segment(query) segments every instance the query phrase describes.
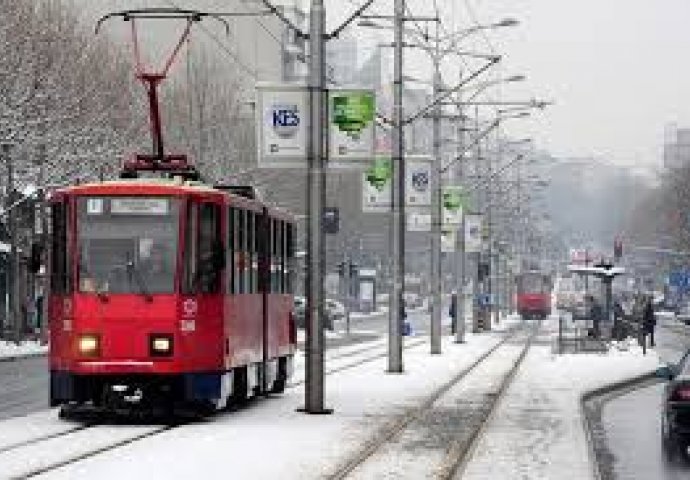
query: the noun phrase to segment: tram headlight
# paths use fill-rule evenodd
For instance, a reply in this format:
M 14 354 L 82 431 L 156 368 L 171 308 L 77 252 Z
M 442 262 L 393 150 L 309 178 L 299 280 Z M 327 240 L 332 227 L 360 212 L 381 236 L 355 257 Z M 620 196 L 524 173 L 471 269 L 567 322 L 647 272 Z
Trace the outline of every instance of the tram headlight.
M 173 339 L 172 335 L 162 334 L 152 334 L 149 338 L 149 347 L 151 356 L 171 356 L 173 352 Z
M 90 334 L 80 335 L 78 342 L 78 349 L 81 355 L 91 357 L 95 357 L 99 355 L 100 351 L 100 341 L 97 335 Z

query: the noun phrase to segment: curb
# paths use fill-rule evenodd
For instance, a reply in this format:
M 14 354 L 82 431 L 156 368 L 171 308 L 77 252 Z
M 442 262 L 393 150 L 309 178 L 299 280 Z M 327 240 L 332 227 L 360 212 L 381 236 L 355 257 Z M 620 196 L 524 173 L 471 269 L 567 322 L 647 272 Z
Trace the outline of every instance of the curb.
M 49 352 L 37 352 L 21 354 L 6 356 L 0 357 L 0 363 L 11 362 L 34 358 L 39 357 L 47 356 Z
M 593 476 L 597 480 L 602 480 L 604 477 L 594 443 L 590 419 L 590 416 L 586 410 L 586 404 L 598 397 L 605 397 L 610 396 L 615 393 L 624 394 L 629 390 L 633 390 L 642 387 L 644 383 L 656 379 L 655 370 L 643 374 L 639 374 L 624 380 L 612 383 L 584 393 L 580 398 L 580 410 L 581 418 L 586 439 Z M 601 403 L 609 402 L 612 398 L 604 398 Z

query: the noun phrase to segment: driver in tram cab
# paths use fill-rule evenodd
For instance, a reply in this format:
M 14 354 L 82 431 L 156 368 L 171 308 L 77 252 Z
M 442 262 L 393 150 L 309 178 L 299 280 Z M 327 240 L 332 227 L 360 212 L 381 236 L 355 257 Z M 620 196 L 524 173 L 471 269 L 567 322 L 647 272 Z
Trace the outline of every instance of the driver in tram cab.
M 173 273 L 169 260 L 170 257 L 168 247 L 160 241 L 153 243 L 149 251 L 149 255 L 141 260 L 139 268 L 144 279 L 154 291 L 161 290 L 166 290 L 171 289 Z

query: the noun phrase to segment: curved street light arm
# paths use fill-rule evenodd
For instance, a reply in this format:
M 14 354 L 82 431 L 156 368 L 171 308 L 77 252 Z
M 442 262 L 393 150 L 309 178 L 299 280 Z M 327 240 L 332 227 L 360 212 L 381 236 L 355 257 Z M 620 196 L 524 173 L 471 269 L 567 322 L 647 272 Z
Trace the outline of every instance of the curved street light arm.
M 440 104 L 446 99 L 493 66 L 499 62 L 501 58 L 500 56 L 495 56 L 488 61 L 488 63 L 464 79 L 456 86 L 443 92 L 435 98 L 427 106 L 422 108 L 413 115 L 404 120 L 403 124 L 409 124 L 424 116 L 427 113 Z

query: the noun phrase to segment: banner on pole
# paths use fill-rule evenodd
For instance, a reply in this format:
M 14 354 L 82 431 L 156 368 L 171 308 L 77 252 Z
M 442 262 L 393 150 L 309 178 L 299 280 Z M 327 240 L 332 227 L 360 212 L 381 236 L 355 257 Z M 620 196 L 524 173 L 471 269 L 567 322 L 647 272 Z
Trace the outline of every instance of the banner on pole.
M 411 232 L 431 232 L 431 214 L 425 213 L 418 213 L 415 212 L 407 214 L 407 230 Z
M 454 226 L 444 226 L 441 230 L 441 253 L 452 253 L 456 251 L 457 235 L 457 228 Z
M 463 219 L 464 221 L 464 229 L 465 253 L 481 253 L 483 245 L 482 238 L 482 214 L 465 214 Z
M 372 164 L 362 173 L 362 211 L 366 213 L 379 212 L 388 212 L 391 208 L 392 186 L 392 164 L 390 156 L 377 156 Z
M 329 162 L 339 162 L 338 165 L 343 167 L 354 166 L 362 162 L 369 162 L 374 155 L 375 139 L 375 123 L 376 107 L 375 94 L 373 90 L 352 89 L 337 89 L 329 92 Z
M 462 213 L 466 206 L 465 196 L 462 187 L 458 186 L 447 186 L 443 188 L 442 195 L 443 217 L 443 224 L 459 226 L 462 222 Z
M 259 166 L 275 168 L 306 168 L 308 129 L 308 118 L 309 98 L 306 86 L 295 84 L 276 84 L 258 83 L 257 88 L 257 102 L 256 107 L 258 158 Z
M 433 172 L 432 165 L 432 158 L 428 156 L 406 156 L 406 206 L 411 208 L 420 207 L 426 208 L 431 207 L 432 197 L 432 176 Z

